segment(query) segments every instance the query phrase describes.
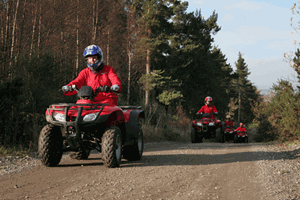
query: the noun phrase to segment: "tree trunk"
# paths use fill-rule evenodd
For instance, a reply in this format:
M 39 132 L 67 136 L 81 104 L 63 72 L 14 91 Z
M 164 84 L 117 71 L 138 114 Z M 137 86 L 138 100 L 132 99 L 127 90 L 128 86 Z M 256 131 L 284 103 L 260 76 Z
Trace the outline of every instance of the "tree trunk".
M 130 50 L 130 42 L 129 40 L 129 44 L 128 57 L 128 79 L 127 94 L 127 105 L 129 105 L 130 99 L 130 94 L 131 78 L 131 62 L 132 54 Z
M 79 12 L 78 14 L 79 10 L 79 0 L 77 0 L 77 8 L 76 23 L 76 59 L 75 72 L 75 76 L 77 76 L 79 72 Z M 74 79 L 74 77 L 71 78 Z
M 9 65 L 9 70 L 10 78 L 12 78 L 12 70 L 11 70 L 13 58 L 14 52 L 15 39 L 16 25 L 17 16 L 19 4 L 19 0 L 17 0 L 15 14 L 13 22 L 12 37 L 11 49 L 11 53 Z
M 2 59 L 4 64 L 3 65 L 3 72 L 1 73 L 6 74 L 6 70 L 5 65 L 7 57 L 8 42 L 9 28 L 10 16 L 9 18 L 10 5 L 10 1 L 7 1 L 6 5 L 7 5 L 6 11 L 7 9 L 6 16 L 6 21 L 4 37 L 3 52 L 3 59 Z
M 146 64 L 146 74 L 149 75 L 150 75 L 150 66 L 151 68 L 150 63 L 150 51 L 151 50 L 147 49 L 147 53 Z M 149 94 L 150 92 L 147 88 L 145 91 L 145 106 L 147 109 L 149 102 L 149 97 L 150 95 Z M 145 84 L 148 85 L 148 83 Z
M 110 32 L 108 29 L 108 34 L 107 39 L 108 37 L 107 44 L 107 55 L 106 62 L 108 66 L 109 64 L 109 58 L 110 44 Z
M 24 40 L 23 36 L 23 32 L 24 28 L 25 20 L 26 6 L 27 0 L 25 0 L 24 4 L 24 8 L 22 16 L 22 21 L 20 29 L 20 33 L 18 37 L 19 39 L 19 44 L 17 48 L 16 63 L 18 62 L 18 57 L 19 57 L 22 46 Z M 24 72 L 26 71 L 23 65 Z M 26 79 L 26 74 L 25 77 Z
M 238 123 L 240 123 L 240 117 L 241 103 L 241 89 L 239 89 L 239 98 L 238 102 L 239 100 L 238 104 L 239 102 L 238 107 Z
M 34 43 L 35 31 L 36 26 L 37 12 L 37 8 L 36 6 L 35 15 L 35 16 L 33 20 L 33 22 L 32 35 L 31 42 L 29 56 L 29 60 L 31 60 L 31 55 L 32 57 Z
M 95 0 L 93 2 L 93 34 L 92 43 L 95 44 L 96 40 L 97 32 L 98 16 L 98 2 L 99 4 L 98 0 L 96 0 L 96 3 Z
M 40 46 L 41 38 L 41 32 L 42 18 L 42 7 L 40 3 L 39 19 L 39 23 L 38 36 L 37 52 L 39 57 Z

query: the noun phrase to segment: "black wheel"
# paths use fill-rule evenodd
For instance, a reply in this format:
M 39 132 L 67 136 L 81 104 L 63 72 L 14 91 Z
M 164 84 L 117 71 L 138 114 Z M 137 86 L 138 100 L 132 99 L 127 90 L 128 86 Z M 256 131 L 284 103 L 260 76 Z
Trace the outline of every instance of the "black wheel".
M 199 135 L 194 127 L 193 129 L 192 127 L 191 136 L 191 142 L 194 143 L 202 143 L 203 141 L 203 136 L 199 136 Z
M 110 168 L 114 168 L 119 166 L 121 162 L 122 154 L 122 138 L 121 131 L 118 127 L 114 126 L 111 126 L 106 130 L 102 137 L 102 158 L 105 166 Z
M 51 124 L 47 124 L 49 125 L 44 126 L 40 133 L 39 139 L 38 142 L 38 152 L 42 163 L 47 166 L 57 166 L 60 161 L 62 157 L 63 151 L 62 152 L 63 143 L 62 134 L 60 128 Z
M 244 143 L 248 143 L 248 138 L 245 138 Z
M 142 156 L 144 147 L 144 142 L 142 129 L 138 134 L 138 138 L 136 140 L 134 145 L 128 145 L 123 148 L 123 158 L 129 160 L 129 161 L 133 161 L 140 160 Z
M 238 143 L 238 136 L 239 135 L 235 134 L 233 139 L 234 143 Z
M 87 149 L 81 149 L 77 152 L 69 152 L 69 156 L 74 159 L 81 160 L 87 159 L 89 157 L 91 150 Z
M 191 142 L 193 143 L 197 143 L 197 136 L 195 128 L 192 128 L 191 135 Z

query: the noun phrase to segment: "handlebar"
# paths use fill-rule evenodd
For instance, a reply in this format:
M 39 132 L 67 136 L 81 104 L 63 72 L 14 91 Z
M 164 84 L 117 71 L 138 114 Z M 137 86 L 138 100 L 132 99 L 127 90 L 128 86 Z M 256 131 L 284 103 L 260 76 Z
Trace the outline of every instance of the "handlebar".
M 109 85 L 103 85 L 105 86 L 100 86 L 96 89 L 94 93 L 97 94 L 99 92 L 106 92 L 104 93 L 113 92 L 118 92 L 115 90 L 112 89 L 114 88 L 107 86 Z M 79 90 L 77 86 L 76 85 L 73 85 L 69 86 L 63 86 L 63 90 L 62 88 L 63 92 L 65 90 L 71 91 L 71 92 L 75 90 L 76 91 L 78 92 Z

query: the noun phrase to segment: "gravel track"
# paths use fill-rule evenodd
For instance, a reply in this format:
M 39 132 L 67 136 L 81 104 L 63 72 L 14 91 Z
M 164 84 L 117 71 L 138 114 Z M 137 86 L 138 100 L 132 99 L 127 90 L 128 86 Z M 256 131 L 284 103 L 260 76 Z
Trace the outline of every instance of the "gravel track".
M 3 185 L 0 184 L 0 199 L 100 199 L 210 199 L 251 199 L 250 197 L 257 199 L 300 199 L 300 146 L 295 145 L 287 147 L 281 147 L 276 145 L 253 143 L 246 144 L 218 143 L 206 143 L 198 144 L 167 142 L 145 144 L 145 152 L 141 162 L 131 162 L 123 161 L 120 168 L 108 169 L 98 163 L 90 163 L 93 159 L 84 162 L 71 160 L 68 155 L 64 155 L 59 167 L 49 168 L 43 167 L 35 154 L 25 157 L 10 157 L 0 158 L 0 182 L 3 181 Z M 51 174 L 52 180 L 46 183 L 41 174 Z M 9 194 L 5 191 L 11 191 L 21 189 L 16 193 Z M 29 177 L 35 180 L 29 181 Z

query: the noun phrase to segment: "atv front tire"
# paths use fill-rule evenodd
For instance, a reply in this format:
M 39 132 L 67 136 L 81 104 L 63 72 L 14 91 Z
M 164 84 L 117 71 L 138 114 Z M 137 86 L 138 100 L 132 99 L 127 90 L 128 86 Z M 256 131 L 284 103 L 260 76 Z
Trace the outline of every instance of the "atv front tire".
M 60 161 L 62 157 L 63 151 L 62 152 L 63 142 L 62 134 L 60 128 L 60 127 L 52 125 L 53 124 L 48 124 L 41 130 L 38 143 L 38 152 L 42 163 L 47 166 L 57 166 Z
M 129 160 L 129 161 L 133 161 L 140 160 L 142 156 L 144 147 L 143 133 L 141 129 L 138 134 L 138 138 L 135 141 L 134 145 L 128 145 L 123 148 L 123 158 Z
M 191 135 L 191 141 L 192 143 L 196 143 L 197 139 L 197 137 L 196 132 L 194 128 L 192 128 Z
M 191 135 L 191 142 L 194 143 L 202 143 L 203 141 L 203 136 L 199 136 L 196 130 L 194 129 L 196 128 L 192 128 Z
M 105 166 L 110 168 L 114 168 L 119 166 L 121 162 L 122 154 L 122 137 L 120 128 L 119 128 L 116 126 L 111 126 L 106 130 L 102 137 L 102 158 Z

